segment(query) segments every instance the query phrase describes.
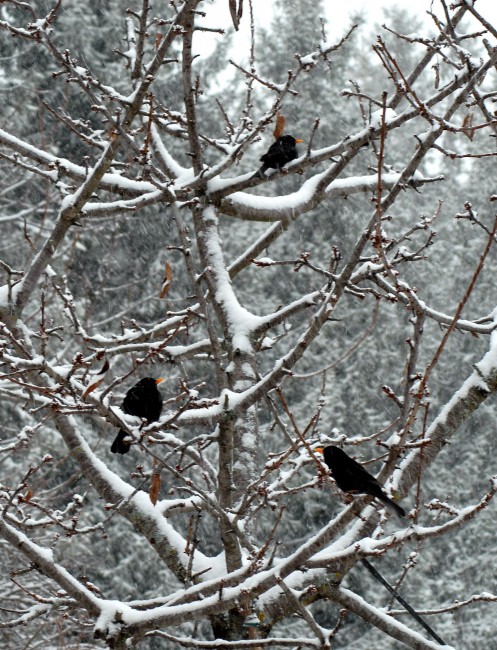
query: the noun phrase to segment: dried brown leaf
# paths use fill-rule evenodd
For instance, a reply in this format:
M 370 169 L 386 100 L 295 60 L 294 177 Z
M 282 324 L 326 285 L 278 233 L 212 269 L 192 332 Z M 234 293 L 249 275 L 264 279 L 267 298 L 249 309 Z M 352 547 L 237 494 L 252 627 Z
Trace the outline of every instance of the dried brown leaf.
M 110 370 L 110 365 L 107 359 L 105 359 L 104 363 L 101 369 L 95 377 L 94 379 L 89 385 L 82 395 L 82 399 L 86 399 L 87 396 L 93 391 L 100 386 L 104 379 L 106 374 Z
M 34 495 L 34 492 L 29 488 L 25 495 L 23 497 L 23 501 L 27 503 L 29 502 Z
M 165 262 L 165 276 L 162 285 L 160 296 L 161 299 L 165 297 L 169 290 L 171 285 L 172 275 L 172 268 L 169 262 Z
M 157 502 L 160 491 L 161 483 L 160 473 L 153 472 L 152 476 L 151 483 L 149 491 L 149 495 L 151 503 L 155 506 Z
M 283 135 L 285 127 L 285 121 L 286 121 L 284 116 L 280 114 L 278 114 L 274 131 L 273 132 L 275 139 L 277 139 Z
M 473 128 L 474 112 L 470 111 L 465 115 L 462 126 L 463 133 L 472 141 L 473 140 L 476 129 Z
M 240 21 L 242 16 L 243 10 L 243 0 L 238 0 L 238 6 L 236 0 L 229 0 L 229 7 L 232 20 L 235 30 L 238 31 Z

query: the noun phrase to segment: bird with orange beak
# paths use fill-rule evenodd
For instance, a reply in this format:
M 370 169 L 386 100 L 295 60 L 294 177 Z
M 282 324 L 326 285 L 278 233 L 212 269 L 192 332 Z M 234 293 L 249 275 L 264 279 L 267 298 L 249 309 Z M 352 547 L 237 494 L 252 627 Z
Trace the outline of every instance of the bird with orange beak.
M 313 451 L 324 455 L 324 461 L 329 468 L 334 479 L 339 489 L 346 493 L 352 493 L 367 494 L 376 498 L 382 502 L 400 517 L 405 517 L 406 513 L 404 509 L 387 496 L 377 479 L 365 470 L 363 466 L 346 454 L 343 450 L 335 446 L 331 445 L 326 447 L 317 447 Z

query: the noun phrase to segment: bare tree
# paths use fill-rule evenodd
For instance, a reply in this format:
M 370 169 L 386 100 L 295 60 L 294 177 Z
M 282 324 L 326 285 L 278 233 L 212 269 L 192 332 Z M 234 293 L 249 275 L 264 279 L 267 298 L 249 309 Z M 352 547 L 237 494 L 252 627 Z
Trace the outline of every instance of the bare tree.
M 373 46 L 386 83 L 377 97 L 338 80 L 329 97 L 357 114 L 357 130 L 319 150 L 312 147 L 318 119 L 295 159 L 256 174 L 259 156 L 284 132 L 285 101 L 298 90 L 299 79 L 329 65 L 351 35 L 297 55 L 284 79 L 266 79 L 259 71 L 253 42 L 248 63 L 232 66 L 245 91 L 238 112 L 207 92 L 195 42 L 205 28 L 211 6 L 200 0 L 173 1 L 154 7 L 146 0 L 121 13 L 125 46 L 115 56 L 124 63 L 119 76 L 72 50 L 70 30 L 59 29 L 61 2 L 42 15 L 37 2 L 2 1 L 2 39 L 13 38 L 19 52 L 42 53 L 47 66 L 35 72 L 45 83 L 38 100 L 21 101 L 9 127 L 0 129 L 4 237 L 0 296 L 2 429 L 1 538 L 14 555 L 2 585 L 6 605 L 1 626 L 21 630 L 40 617 L 59 619 L 85 644 L 86 629 L 115 649 L 156 636 L 180 648 L 327 648 L 343 632 L 343 611 L 351 612 L 389 637 L 417 649 L 441 647 L 441 640 L 369 602 L 345 584 L 360 562 L 458 529 L 488 506 L 497 488 L 496 478 L 470 507 L 441 501 L 424 504 L 420 491 L 426 471 L 465 420 L 496 390 L 495 313 L 463 313 L 487 260 L 497 229 L 467 204 L 458 217 L 479 230 L 471 276 L 461 274 L 459 303 L 452 314 L 431 306 L 415 287 L 435 236 L 436 202 L 428 218 L 417 207 L 421 188 L 435 185 L 443 196 L 444 176 L 423 172 L 426 159 L 436 151 L 450 162 L 466 156 L 476 165 L 495 152 L 485 150 L 485 134 L 497 132 L 488 92 L 495 74 L 497 54 L 481 33 L 497 34 L 469 1 L 431 15 L 435 35 L 394 35 L 412 48 L 418 62 L 407 70 L 382 38 Z M 349 359 L 371 335 L 377 305 L 395 304 L 399 323 L 409 320 L 412 331 L 397 388 L 383 388 L 398 413 L 379 430 L 356 437 L 331 430 L 323 415 L 330 406 L 326 376 L 334 359 L 320 359 L 313 350 L 326 349 L 344 309 L 356 319 L 362 333 L 350 347 L 337 343 Z M 338 443 L 359 459 L 372 458 L 372 441 L 382 463 L 378 478 L 393 499 L 407 499 L 408 520 L 392 520 L 369 495 L 345 504 L 314 448 Z M 344 205 L 352 195 L 362 196 L 359 234 L 349 248 L 330 240 L 324 258 L 303 250 L 292 258 L 273 259 L 265 252 L 324 205 Z M 135 552 L 124 539 L 131 526 L 131 539 L 146 541 L 152 572 L 168 568 L 171 584 L 153 584 L 154 592 L 120 599 L 93 578 L 99 571 L 97 537 L 118 534 L 123 554 Z M 432 376 L 452 334 L 457 331 L 488 339 L 488 351 L 443 407 L 432 404 L 443 380 Z M 119 407 L 124 393 L 142 376 L 167 376 L 162 414 L 157 422 L 142 421 Z M 294 540 L 285 522 L 293 503 L 314 502 L 317 494 L 329 504 L 330 520 Z M 135 240 L 161 222 L 153 260 L 137 269 L 134 256 L 112 255 L 125 231 Z M 323 383 L 316 396 L 303 398 L 298 364 L 307 359 Z M 258 7 L 240 0 L 221 5 L 237 26 Z M 37 113 L 67 138 L 55 140 L 26 130 Z M 335 609 L 337 623 L 325 628 L 313 616 L 314 603 L 325 600 Z M 108 451 L 118 428 L 129 434 L 130 454 L 116 459 Z M 284 303 L 268 294 L 267 272 L 287 285 Z M 303 292 L 287 278 L 293 270 L 305 275 L 308 290 Z M 410 207 L 403 219 L 392 219 L 392 209 L 408 197 Z M 283 628 L 294 614 L 302 621 L 300 637 Z M 85 495 L 72 490 L 69 477 L 84 477 Z M 462 606 L 431 603 L 431 615 Z M 82 282 L 84 260 L 93 264 L 91 281 Z M 59 471 L 62 441 L 71 462 Z M 496 598 L 461 595 L 468 603 Z M 62 108 L 53 101 L 61 95 L 69 99 Z M 80 576 L 74 555 L 88 570 Z

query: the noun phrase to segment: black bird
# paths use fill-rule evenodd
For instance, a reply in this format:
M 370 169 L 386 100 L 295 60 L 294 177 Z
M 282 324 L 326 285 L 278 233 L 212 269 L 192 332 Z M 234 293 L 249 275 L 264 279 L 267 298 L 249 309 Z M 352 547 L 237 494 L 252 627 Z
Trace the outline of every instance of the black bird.
M 333 477 L 339 489 L 347 493 L 361 493 L 373 496 L 395 511 L 401 517 L 405 517 L 406 513 L 403 508 L 398 505 L 394 502 L 386 495 L 377 479 L 373 476 L 360 464 L 350 457 L 341 449 L 335 446 L 328 446 L 324 448 L 318 447 L 314 451 L 323 453 L 325 463 L 330 469 Z
M 279 169 L 291 161 L 298 157 L 298 153 L 296 145 L 304 140 L 296 139 L 290 135 L 283 135 L 278 138 L 270 147 L 268 150 L 260 159 L 263 164 L 253 177 L 258 177 L 263 178 L 266 170 L 270 168 Z
M 146 419 L 149 424 L 159 419 L 162 408 L 162 397 L 157 387 L 158 384 L 163 381 L 163 378 L 155 379 L 151 377 L 145 377 L 132 387 L 127 393 L 121 405 L 122 411 L 127 414 Z M 130 443 L 123 440 L 129 435 L 122 428 L 118 433 L 111 447 L 111 452 L 122 454 L 128 453 L 130 449 Z

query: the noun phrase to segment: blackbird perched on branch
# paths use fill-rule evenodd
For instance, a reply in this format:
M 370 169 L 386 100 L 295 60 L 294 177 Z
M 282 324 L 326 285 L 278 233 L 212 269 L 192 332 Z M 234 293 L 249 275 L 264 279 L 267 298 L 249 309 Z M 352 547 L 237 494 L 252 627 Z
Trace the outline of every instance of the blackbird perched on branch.
M 163 381 L 163 378 L 155 379 L 151 377 L 145 377 L 132 387 L 127 393 L 121 405 L 122 411 L 127 414 L 146 419 L 149 424 L 159 419 L 162 408 L 162 397 L 157 387 L 158 384 Z M 111 453 L 127 454 L 130 448 L 130 443 L 124 440 L 129 434 L 121 428 L 118 433 L 111 447 Z
M 363 466 L 350 457 L 341 449 L 335 446 L 328 446 L 324 448 L 318 447 L 313 451 L 322 453 L 326 464 L 330 469 L 333 477 L 340 490 L 347 493 L 357 493 L 368 494 L 380 500 L 402 518 L 406 516 L 405 510 L 395 503 L 386 495 L 377 479 L 364 469 Z
M 277 138 L 277 140 L 272 144 L 268 150 L 260 159 L 263 164 L 253 177 L 258 177 L 263 178 L 266 170 L 270 168 L 279 169 L 289 162 L 297 158 L 298 154 L 296 144 L 301 142 L 304 140 L 296 139 L 290 135 L 284 135 Z

